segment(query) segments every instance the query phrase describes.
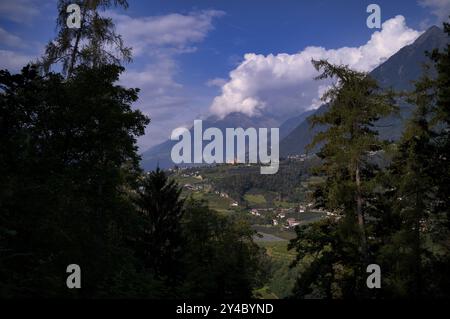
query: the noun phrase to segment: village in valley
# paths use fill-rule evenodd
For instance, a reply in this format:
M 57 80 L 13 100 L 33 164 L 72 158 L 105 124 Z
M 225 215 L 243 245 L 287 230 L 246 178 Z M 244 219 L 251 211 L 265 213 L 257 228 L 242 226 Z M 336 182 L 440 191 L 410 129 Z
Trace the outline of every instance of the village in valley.
M 231 163 L 190 167 L 174 167 L 166 171 L 172 179 L 177 182 L 182 191 L 182 197 L 207 201 L 208 207 L 221 214 L 238 217 L 247 221 L 255 232 L 253 236 L 254 242 L 264 249 L 270 260 L 273 275 L 266 285 L 254 293 L 260 298 L 282 298 L 288 296 L 294 285 L 297 274 L 300 271 L 298 267 L 291 268 L 292 262 L 295 258 L 295 251 L 288 249 L 289 240 L 296 238 L 296 228 L 324 218 L 340 218 L 335 212 L 330 212 L 317 208 L 311 195 L 316 185 L 322 182 L 322 178 L 311 174 L 311 168 L 319 159 L 315 156 L 309 156 L 302 154 L 281 159 L 279 173 L 272 175 L 260 175 L 260 166 L 235 161 Z
M 247 164 L 232 163 L 185 168 L 175 167 L 169 170 L 171 177 L 175 179 L 182 189 L 183 196 L 207 201 L 210 208 L 224 214 L 242 214 L 257 232 L 255 236 L 255 241 L 280 241 L 295 238 L 295 227 L 303 225 L 323 218 L 335 216 L 335 214 L 316 207 L 308 195 L 311 191 L 310 185 L 314 183 L 315 177 L 309 175 L 305 169 L 305 165 L 306 155 L 301 156 L 290 157 L 282 161 L 281 170 L 294 166 L 301 167 L 304 174 L 303 176 L 288 176 L 293 179 L 294 187 L 286 191 L 284 184 L 282 189 L 276 189 L 269 179 L 266 185 L 254 185 L 251 181 L 251 177 L 257 167 Z M 286 181 L 286 176 L 284 176 L 283 180 Z

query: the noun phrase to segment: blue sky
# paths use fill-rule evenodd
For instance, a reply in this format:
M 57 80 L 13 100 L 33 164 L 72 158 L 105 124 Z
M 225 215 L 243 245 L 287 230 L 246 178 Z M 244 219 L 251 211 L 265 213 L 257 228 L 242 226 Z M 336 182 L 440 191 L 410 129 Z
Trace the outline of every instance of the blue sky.
M 244 0 L 170 0 L 132 1 L 128 10 L 116 10 L 106 13 L 113 18 L 126 43 L 134 48 L 134 59 L 121 79 L 121 84 L 142 88 L 141 99 L 135 106 L 153 118 L 146 135 L 138 141 L 142 150 L 167 139 L 176 126 L 191 126 L 194 118 L 214 114 L 220 117 L 234 111 L 242 112 L 250 116 L 272 115 L 281 119 L 318 106 L 320 93 L 326 89 L 326 83 L 313 83 L 314 74 L 309 62 L 312 57 L 327 58 L 368 72 L 403 46 L 412 42 L 425 29 L 431 25 L 440 23 L 450 11 L 450 0 L 421 0 L 379 1 L 349 0 L 343 1 L 321 0 L 308 1 Z M 46 43 L 55 36 L 56 0 L 0 0 L 0 67 L 16 71 L 28 61 L 41 55 Z M 376 2 L 381 8 L 382 31 L 366 27 L 366 6 Z

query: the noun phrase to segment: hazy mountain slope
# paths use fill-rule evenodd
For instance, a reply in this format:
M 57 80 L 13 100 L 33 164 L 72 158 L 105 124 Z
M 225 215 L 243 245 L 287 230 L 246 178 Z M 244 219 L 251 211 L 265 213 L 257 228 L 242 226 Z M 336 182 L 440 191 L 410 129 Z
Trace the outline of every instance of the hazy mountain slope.
M 278 121 L 269 117 L 262 116 L 250 117 L 242 113 L 232 113 L 221 119 L 211 116 L 202 122 L 204 130 L 210 127 L 214 127 L 220 129 L 225 137 L 225 132 L 226 128 L 232 128 L 241 127 L 245 129 L 252 127 L 257 128 L 266 127 L 278 127 L 279 123 Z M 152 170 L 158 165 L 162 168 L 174 167 L 174 164 L 171 159 L 170 155 L 172 147 L 178 142 L 175 141 L 168 140 L 151 148 L 142 154 L 141 166 L 146 170 Z M 190 132 L 193 137 L 193 130 L 191 127 Z M 288 128 L 284 129 L 288 131 Z
M 287 136 L 301 123 L 307 118 L 315 112 L 317 110 L 311 110 L 304 112 L 297 116 L 288 119 L 281 124 L 279 128 L 280 130 L 280 140 L 284 139 Z

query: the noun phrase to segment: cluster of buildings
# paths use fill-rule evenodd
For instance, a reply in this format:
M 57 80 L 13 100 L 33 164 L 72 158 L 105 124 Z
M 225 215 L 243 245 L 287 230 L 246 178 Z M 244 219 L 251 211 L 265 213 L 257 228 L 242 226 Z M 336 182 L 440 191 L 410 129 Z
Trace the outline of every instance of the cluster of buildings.
M 301 222 L 300 221 L 295 219 L 296 218 L 287 218 L 285 223 L 283 227 L 283 228 L 288 229 L 294 228 L 296 226 L 300 225 Z M 273 219 L 272 221 L 272 225 L 274 226 L 278 226 L 279 225 L 279 221 L 277 219 Z
M 194 185 L 187 183 L 183 185 L 183 187 L 189 190 L 194 191 L 198 191 L 203 190 L 204 186 L 202 185 Z
M 226 193 L 225 192 L 215 191 L 215 195 L 216 194 L 223 198 L 229 198 L 229 195 Z
M 288 213 L 292 213 L 293 209 L 281 208 L 277 210 L 279 211 L 276 216 L 272 220 L 272 224 L 273 226 L 277 226 L 282 223 L 284 229 L 289 229 L 293 228 L 298 225 L 300 225 L 301 222 L 295 218 L 290 217 L 286 219 L 286 217 Z M 253 216 L 257 216 L 259 217 L 263 216 L 261 211 L 271 211 L 275 210 L 273 208 L 257 209 L 254 208 L 250 210 L 250 214 Z
M 288 154 L 287 159 L 291 160 L 295 160 L 300 161 L 302 162 L 306 160 L 307 156 L 306 154 L 297 154 L 295 155 L 289 155 Z
M 289 218 L 285 221 L 287 221 L 287 225 L 283 227 L 288 228 L 294 228 L 296 226 L 300 225 L 300 221 L 299 221 L 294 218 Z
M 257 216 L 261 216 L 261 212 L 260 214 L 259 211 L 256 209 L 251 209 L 250 213 L 252 214 L 250 215 Z
M 187 177 L 191 177 L 195 178 L 199 180 L 203 180 L 203 178 L 199 172 L 200 171 L 196 171 L 194 172 L 188 172 L 181 174 L 181 176 L 186 178 Z

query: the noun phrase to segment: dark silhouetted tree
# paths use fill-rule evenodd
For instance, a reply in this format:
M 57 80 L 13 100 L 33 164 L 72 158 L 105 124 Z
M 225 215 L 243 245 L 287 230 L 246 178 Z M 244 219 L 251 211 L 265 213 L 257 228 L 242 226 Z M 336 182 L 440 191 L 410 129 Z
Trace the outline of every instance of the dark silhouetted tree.
M 140 225 L 136 243 L 137 253 L 145 268 L 152 272 L 157 276 L 172 283 L 176 282 L 180 273 L 180 265 L 183 241 L 182 234 L 181 221 L 183 214 L 183 200 L 180 199 L 181 190 L 173 180 L 169 180 L 166 174 L 157 167 L 157 170 L 149 173 L 143 177 L 138 193 L 136 202 L 140 216 Z
M 0 71 L 0 185 L 0 216 L 2 231 L 0 269 L 6 275 L 2 276 L 0 294 L 7 296 L 66 296 L 72 294 L 91 296 L 103 293 L 98 287 L 107 287 L 121 270 L 134 267 L 130 263 L 131 250 L 125 245 L 125 239 L 133 232 L 134 207 L 127 198 L 134 187 L 135 181 L 140 172 L 136 141 L 136 136 L 142 135 L 149 120 L 139 112 L 131 109 L 131 105 L 137 98 L 137 90 L 124 88 L 115 84 L 123 68 L 111 65 L 105 65 L 98 68 L 78 67 L 67 81 L 58 74 L 39 75 L 35 68 L 25 67 L 20 74 L 11 75 L 8 71 Z M 70 292 L 65 286 L 65 268 L 72 263 L 78 263 L 83 271 L 83 290 Z

